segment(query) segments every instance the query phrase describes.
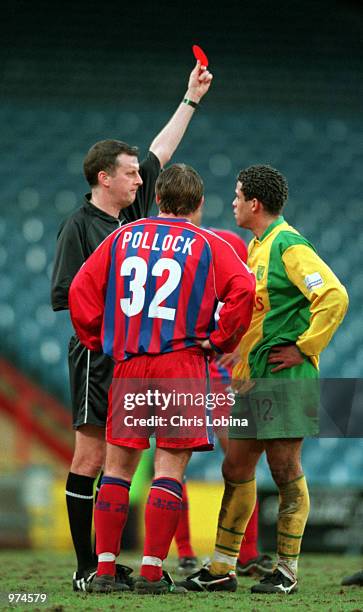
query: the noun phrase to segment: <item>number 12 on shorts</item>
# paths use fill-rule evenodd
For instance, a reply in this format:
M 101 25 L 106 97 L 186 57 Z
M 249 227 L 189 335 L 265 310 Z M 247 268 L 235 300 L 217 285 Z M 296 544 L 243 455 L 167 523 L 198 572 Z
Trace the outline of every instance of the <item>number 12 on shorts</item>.
M 159 305 L 173 293 L 180 283 L 182 272 L 180 264 L 175 259 L 165 258 L 160 258 L 153 266 L 149 272 L 153 277 L 161 277 L 166 270 L 170 273 L 166 280 L 157 290 L 148 307 L 148 317 L 153 318 L 158 318 L 173 321 L 175 317 L 175 308 Z M 136 316 L 143 310 L 145 303 L 145 287 L 148 275 L 148 267 L 146 262 L 143 258 L 136 256 L 130 256 L 123 261 L 121 266 L 120 273 L 121 277 L 131 277 L 134 272 L 134 276 L 129 283 L 129 289 L 131 293 L 131 297 L 127 297 L 120 299 L 120 304 L 122 312 L 129 317 Z

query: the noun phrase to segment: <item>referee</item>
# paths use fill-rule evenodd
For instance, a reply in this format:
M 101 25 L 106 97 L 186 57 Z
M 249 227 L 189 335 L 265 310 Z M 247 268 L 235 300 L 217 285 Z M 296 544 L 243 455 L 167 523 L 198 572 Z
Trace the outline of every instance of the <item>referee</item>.
M 84 173 L 91 192 L 85 195 L 83 205 L 62 224 L 58 234 L 51 289 L 51 302 L 54 311 L 68 309 L 68 291 L 74 276 L 89 256 L 108 235 L 122 225 L 148 215 L 154 198 L 155 183 L 161 169 L 170 159 L 180 142 L 199 102 L 209 89 L 213 77 L 211 73 L 198 62 L 190 75 L 186 94 L 173 116 L 151 144 L 147 157 L 139 163 L 138 158 L 138 149 L 118 140 L 106 140 L 98 142 L 88 151 L 84 161 Z M 76 431 L 74 454 L 66 484 L 66 497 L 69 522 L 78 566 L 73 575 L 73 591 L 85 591 L 94 575 L 97 561 L 94 555 L 91 538 L 94 481 L 102 470 L 105 454 L 105 426 L 107 413 L 108 393 L 113 373 L 113 361 L 105 355 L 87 350 L 74 334 L 70 339 L 68 356 L 73 418 L 73 426 Z M 117 577 L 121 590 L 130 585 L 129 568 L 118 566 Z

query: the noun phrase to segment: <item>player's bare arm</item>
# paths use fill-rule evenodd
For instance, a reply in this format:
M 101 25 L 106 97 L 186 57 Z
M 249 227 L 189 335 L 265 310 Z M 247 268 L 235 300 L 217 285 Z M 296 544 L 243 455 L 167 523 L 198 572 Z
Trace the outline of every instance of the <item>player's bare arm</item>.
M 190 75 L 187 90 L 184 99 L 190 102 L 182 102 L 168 123 L 156 137 L 150 145 L 150 149 L 158 158 L 162 167 L 169 161 L 182 139 L 192 117 L 195 111 L 195 107 L 189 103 L 191 102 L 197 105 L 208 91 L 212 81 L 213 75 L 198 61 L 195 66 Z

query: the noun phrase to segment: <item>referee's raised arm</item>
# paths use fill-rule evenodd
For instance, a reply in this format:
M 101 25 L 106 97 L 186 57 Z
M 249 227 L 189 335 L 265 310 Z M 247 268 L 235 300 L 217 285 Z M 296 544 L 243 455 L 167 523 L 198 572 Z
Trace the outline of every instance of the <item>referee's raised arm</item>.
M 198 107 L 200 101 L 209 90 L 213 77 L 206 67 L 200 65 L 199 60 L 191 73 L 189 78 L 188 87 L 183 100 L 178 107 L 176 111 L 167 124 L 155 138 L 151 144 L 150 149 L 158 158 L 162 167 L 169 161 L 180 143 L 192 117 Z

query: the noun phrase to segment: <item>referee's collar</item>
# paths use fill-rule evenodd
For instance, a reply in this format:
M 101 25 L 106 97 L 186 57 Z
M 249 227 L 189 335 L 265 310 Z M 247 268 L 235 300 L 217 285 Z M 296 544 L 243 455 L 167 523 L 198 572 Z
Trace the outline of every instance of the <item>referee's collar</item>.
M 91 193 L 86 193 L 84 199 L 84 205 L 87 211 L 93 215 L 101 218 L 109 222 L 117 223 L 119 221 L 124 221 L 124 217 L 121 215 L 121 211 L 118 219 L 115 217 L 107 213 L 93 204 L 91 201 Z

